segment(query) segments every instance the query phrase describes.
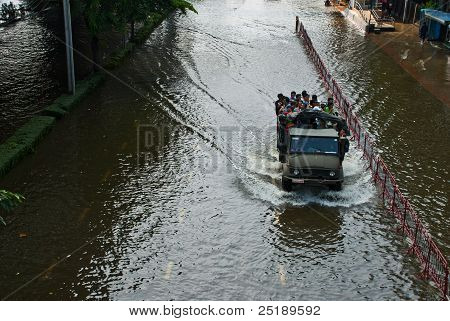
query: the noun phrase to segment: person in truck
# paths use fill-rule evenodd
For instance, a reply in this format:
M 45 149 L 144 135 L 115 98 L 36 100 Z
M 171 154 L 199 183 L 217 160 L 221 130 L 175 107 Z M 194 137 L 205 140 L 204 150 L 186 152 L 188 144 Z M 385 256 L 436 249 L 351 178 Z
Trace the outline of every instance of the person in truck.
M 275 101 L 275 109 L 276 115 L 279 115 L 280 111 L 284 106 L 285 102 L 285 98 L 283 94 L 281 93 L 277 95 L 278 99 L 279 100 Z

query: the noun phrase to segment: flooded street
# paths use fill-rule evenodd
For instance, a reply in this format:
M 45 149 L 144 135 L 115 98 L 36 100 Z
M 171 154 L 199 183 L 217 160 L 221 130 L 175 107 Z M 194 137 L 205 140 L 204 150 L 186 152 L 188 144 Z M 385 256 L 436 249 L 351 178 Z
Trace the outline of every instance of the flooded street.
M 54 23 L 53 19 L 44 19 L 40 17 L 32 17 L 31 12 L 28 17 L 3 27 L 0 26 L 0 115 L 1 119 L 0 134 L 0 143 L 12 135 L 17 128 L 28 120 L 30 116 L 39 112 L 49 104 L 57 97 L 66 78 L 65 73 L 65 64 L 62 47 L 55 39 L 49 29 L 54 26 L 49 24 Z M 22 2 L 16 0 L 12 2 L 18 7 Z M 4 0 L 0 0 L 0 5 L 11 2 Z M 61 37 L 60 31 L 56 36 Z
M 22 193 L 27 199 L 15 212 L 14 221 L 0 232 L 0 297 L 15 300 L 399 300 L 438 299 L 439 293 L 419 276 L 420 268 L 415 258 L 407 254 L 408 247 L 392 215 L 384 209 L 360 152 L 353 145 L 344 163 L 345 181 L 341 193 L 309 187 L 288 194 L 281 189 L 281 169 L 276 148 L 276 122 L 273 103 L 277 93 L 306 90 L 324 100 L 327 94 L 315 69 L 294 31 L 295 15 L 300 16 L 323 59 L 348 96 L 355 101 L 364 124 L 373 135 L 380 152 L 446 257 L 450 256 L 449 191 L 450 112 L 447 107 L 423 88 L 340 14 L 323 6 L 323 2 L 246 0 L 222 1 L 207 0 L 194 3 L 199 14 L 173 15 L 155 31 L 145 45 L 140 48 L 92 95 L 57 125 L 33 155 L 23 161 L 2 180 L 2 187 Z

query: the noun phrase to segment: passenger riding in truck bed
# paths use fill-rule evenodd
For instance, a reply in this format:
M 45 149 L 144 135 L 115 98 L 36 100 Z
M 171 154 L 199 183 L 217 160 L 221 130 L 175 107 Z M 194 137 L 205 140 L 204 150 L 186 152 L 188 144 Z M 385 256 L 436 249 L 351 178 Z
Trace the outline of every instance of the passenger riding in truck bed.
M 334 111 L 333 98 L 328 98 L 327 103 L 321 104 L 318 100 L 316 95 L 312 95 L 310 100 L 309 94 L 304 90 L 301 95 L 293 91 L 289 99 L 280 93 L 275 104 L 275 109 L 277 116 L 277 146 L 279 153 L 279 159 L 283 164 L 282 187 L 286 190 L 291 191 L 293 184 L 313 184 L 326 185 L 335 190 L 341 190 L 344 177 L 342 165 L 345 155 L 349 148 L 349 143 L 346 137 L 350 134 L 346 122 Z

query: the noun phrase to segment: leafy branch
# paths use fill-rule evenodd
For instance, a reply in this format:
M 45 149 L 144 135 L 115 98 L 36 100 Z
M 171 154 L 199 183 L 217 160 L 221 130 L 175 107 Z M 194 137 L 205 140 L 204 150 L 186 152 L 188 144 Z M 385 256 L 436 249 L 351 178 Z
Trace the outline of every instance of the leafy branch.
M 21 203 L 24 199 L 25 198 L 21 195 L 4 190 L 0 190 L 0 209 L 5 212 L 9 212 L 11 211 Z M 6 225 L 6 223 L 2 216 L 0 216 L 0 222 L 4 225 Z

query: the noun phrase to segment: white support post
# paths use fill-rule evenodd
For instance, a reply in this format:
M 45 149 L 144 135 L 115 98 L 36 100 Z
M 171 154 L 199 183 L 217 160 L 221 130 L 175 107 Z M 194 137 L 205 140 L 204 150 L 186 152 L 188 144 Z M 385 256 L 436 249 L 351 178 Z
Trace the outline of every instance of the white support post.
M 404 23 L 406 18 L 406 14 L 407 8 L 408 0 L 405 0 L 404 5 L 403 20 L 402 18 L 403 22 Z
M 71 17 L 70 8 L 70 4 L 69 0 L 63 0 L 64 21 L 65 25 L 65 38 L 67 65 L 68 87 L 68 91 L 73 94 L 75 94 L 76 87 L 75 84 L 75 77 L 74 62 L 73 51 L 72 30 Z

